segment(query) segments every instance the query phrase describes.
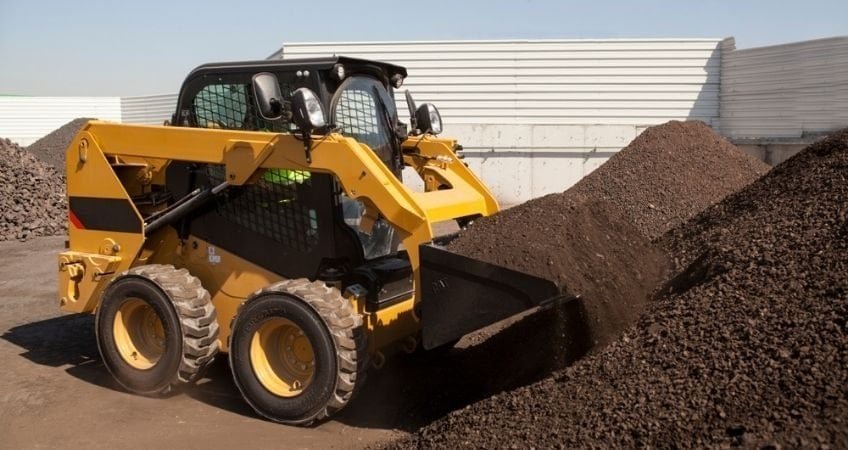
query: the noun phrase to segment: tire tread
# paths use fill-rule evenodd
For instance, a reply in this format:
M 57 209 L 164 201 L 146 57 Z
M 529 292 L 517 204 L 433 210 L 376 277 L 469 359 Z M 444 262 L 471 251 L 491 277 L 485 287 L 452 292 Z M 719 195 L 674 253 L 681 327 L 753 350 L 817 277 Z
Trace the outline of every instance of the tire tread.
M 172 382 L 159 394 L 164 394 L 182 385 L 194 383 L 200 378 L 217 353 L 219 328 L 216 311 L 208 291 L 202 287 L 201 281 L 184 268 L 178 269 L 171 265 L 151 264 L 135 267 L 120 274 L 116 279 L 126 276 L 136 276 L 144 278 L 157 285 L 171 301 L 179 319 L 182 332 L 183 349 L 180 366 Z

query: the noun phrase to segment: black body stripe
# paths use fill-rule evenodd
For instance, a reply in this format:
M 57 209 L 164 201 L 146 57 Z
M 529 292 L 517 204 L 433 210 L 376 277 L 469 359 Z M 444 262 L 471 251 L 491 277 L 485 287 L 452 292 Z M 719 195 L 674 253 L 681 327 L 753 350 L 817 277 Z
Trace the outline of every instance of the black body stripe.
M 120 199 L 85 197 L 69 197 L 69 207 L 86 229 L 122 232 L 140 233 L 142 229 L 142 223 L 135 211 L 133 206 L 128 199 Z

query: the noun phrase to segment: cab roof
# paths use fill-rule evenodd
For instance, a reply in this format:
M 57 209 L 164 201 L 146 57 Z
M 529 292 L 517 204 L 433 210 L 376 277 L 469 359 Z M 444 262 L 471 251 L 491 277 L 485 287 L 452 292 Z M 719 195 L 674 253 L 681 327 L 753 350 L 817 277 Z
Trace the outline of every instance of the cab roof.
M 246 69 L 255 70 L 265 70 L 269 71 L 305 69 L 318 70 L 329 70 L 336 64 L 340 63 L 347 68 L 355 71 L 357 67 L 364 68 L 378 69 L 386 74 L 389 79 L 397 73 L 406 79 L 407 73 L 406 68 L 393 64 L 382 62 L 343 56 L 328 57 L 267 60 L 224 62 L 208 63 L 198 66 L 188 75 L 187 79 L 200 75 L 220 73 L 240 72 Z

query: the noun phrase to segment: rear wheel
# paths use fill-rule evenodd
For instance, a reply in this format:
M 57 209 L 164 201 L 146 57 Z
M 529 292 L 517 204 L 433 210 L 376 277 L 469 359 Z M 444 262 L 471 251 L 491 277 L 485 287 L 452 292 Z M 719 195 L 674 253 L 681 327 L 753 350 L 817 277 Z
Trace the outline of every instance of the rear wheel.
M 96 326 L 98 346 L 105 365 L 116 380 L 129 391 L 144 395 L 164 394 L 179 385 L 196 381 L 217 352 L 218 327 L 215 310 L 208 293 L 188 271 L 167 265 L 148 265 L 134 268 L 117 276 L 105 291 L 96 316 Z
M 245 399 L 257 413 L 273 421 L 289 424 L 306 425 L 328 417 L 345 406 L 358 388 L 363 384 L 367 361 L 365 338 L 361 317 L 338 291 L 320 282 L 297 279 L 277 283 L 257 293 L 241 307 L 232 327 L 230 350 L 230 363 L 235 382 Z

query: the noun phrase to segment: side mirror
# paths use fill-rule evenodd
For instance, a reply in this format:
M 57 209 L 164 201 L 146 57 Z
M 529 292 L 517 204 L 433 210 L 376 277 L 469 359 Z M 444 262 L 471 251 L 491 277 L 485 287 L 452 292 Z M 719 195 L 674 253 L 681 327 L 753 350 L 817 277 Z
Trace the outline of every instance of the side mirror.
M 294 91 L 291 98 L 292 120 L 306 135 L 313 129 L 326 127 L 326 120 L 322 105 L 315 92 L 307 88 L 302 87 Z
M 405 97 L 408 109 L 410 121 L 410 126 L 413 131 L 417 129 L 416 116 L 416 105 L 414 100 L 408 88 L 405 92 Z
M 260 116 L 266 120 L 277 120 L 282 116 L 283 110 L 283 99 L 278 80 L 274 74 L 266 72 L 254 74 L 252 81 L 253 88 Z
M 439 112 L 433 104 L 425 103 L 420 106 L 415 113 L 415 118 L 416 128 L 420 129 L 423 133 L 430 133 L 434 135 L 439 135 L 442 131 L 442 120 Z

